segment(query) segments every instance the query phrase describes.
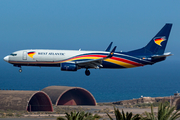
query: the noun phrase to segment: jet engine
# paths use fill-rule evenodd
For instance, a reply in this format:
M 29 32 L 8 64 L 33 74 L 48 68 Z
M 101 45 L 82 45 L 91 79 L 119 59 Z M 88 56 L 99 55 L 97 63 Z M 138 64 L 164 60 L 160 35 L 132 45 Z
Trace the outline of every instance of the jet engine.
M 78 68 L 76 64 L 72 63 L 61 63 L 61 70 L 64 71 L 77 71 Z

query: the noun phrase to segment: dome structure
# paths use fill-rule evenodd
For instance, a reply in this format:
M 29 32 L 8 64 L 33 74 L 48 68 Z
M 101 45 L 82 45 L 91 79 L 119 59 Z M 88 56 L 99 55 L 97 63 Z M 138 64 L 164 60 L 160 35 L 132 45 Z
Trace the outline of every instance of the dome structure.
M 51 86 L 47 87 L 41 90 L 47 93 L 51 99 L 52 103 L 55 105 L 96 105 L 96 101 L 92 94 L 90 92 L 83 88 L 77 87 L 60 86 Z
M 0 109 L 8 110 L 6 109 L 19 110 L 36 111 L 53 111 L 52 103 L 49 97 L 45 92 L 41 91 L 29 91 L 7 90 L 0 90 Z

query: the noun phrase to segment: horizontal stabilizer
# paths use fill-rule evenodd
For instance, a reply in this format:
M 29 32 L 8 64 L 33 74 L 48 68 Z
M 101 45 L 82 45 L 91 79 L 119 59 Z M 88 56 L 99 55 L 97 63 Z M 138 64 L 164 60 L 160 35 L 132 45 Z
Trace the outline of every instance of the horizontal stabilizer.
M 155 55 L 151 57 L 153 58 L 160 58 L 170 56 L 174 55 L 169 52 L 167 53 L 162 54 L 164 55 Z

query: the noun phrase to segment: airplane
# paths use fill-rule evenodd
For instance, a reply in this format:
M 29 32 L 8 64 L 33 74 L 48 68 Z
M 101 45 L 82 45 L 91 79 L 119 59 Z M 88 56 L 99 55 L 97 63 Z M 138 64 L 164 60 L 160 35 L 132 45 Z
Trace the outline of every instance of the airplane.
M 17 67 L 20 67 L 19 72 L 21 73 L 22 71 L 21 66 L 29 66 L 50 67 L 60 67 L 62 71 L 76 71 L 82 68 L 85 69 L 85 74 L 89 77 L 90 73 L 89 69 L 93 69 L 108 68 L 113 69 L 130 68 L 143 66 L 148 65 L 152 65 L 155 63 L 165 60 L 167 56 L 171 56 L 172 54 L 170 52 L 166 53 L 164 53 L 169 36 L 172 26 L 171 22 L 164 25 L 164 26 L 150 41 L 146 46 L 139 49 L 134 50 L 126 52 L 118 52 L 114 50 L 116 50 L 116 46 L 110 51 L 112 45 L 112 41 L 105 51 L 84 51 L 80 49 L 81 50 L 60 50 L 38 49 L 30 49 L 17 51 L 3 58 L 5 59 L 3 60 Z

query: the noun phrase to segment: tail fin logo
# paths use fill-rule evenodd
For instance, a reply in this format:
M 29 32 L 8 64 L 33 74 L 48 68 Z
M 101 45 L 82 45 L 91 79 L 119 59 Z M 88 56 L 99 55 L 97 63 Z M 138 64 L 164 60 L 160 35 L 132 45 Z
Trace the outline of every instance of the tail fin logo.
M 28 56 L 32 58 L 33 58 L 33 56 L 37 53 L 35 52 L 28 52 Z
M 159 38 L 155 38 L 154 41 L 157 45 L 162 46 L 161 43 L 166 40 L 165 37 L 161 37 Z

